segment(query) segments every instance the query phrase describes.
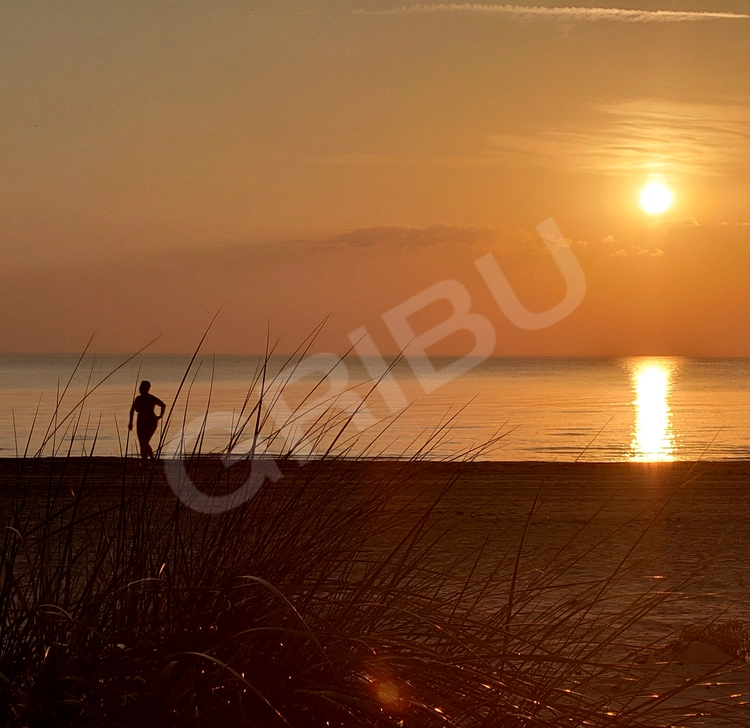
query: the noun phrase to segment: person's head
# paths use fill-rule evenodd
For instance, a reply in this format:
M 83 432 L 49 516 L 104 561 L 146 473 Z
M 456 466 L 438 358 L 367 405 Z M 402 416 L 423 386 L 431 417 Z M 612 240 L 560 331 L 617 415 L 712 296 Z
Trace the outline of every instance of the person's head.
M 148 393 L 150 389 L 151 386 L 149 381 L 144 380 L 140 384 L 139 389 L 140 393 L 144 395 Z

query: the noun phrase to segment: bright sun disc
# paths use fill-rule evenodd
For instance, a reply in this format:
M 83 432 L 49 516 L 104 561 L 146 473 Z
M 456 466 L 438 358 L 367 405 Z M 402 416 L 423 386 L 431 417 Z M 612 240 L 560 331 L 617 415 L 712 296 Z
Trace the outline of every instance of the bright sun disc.
M 643 189 L 640 200 L 643 208 L 648 214 L 659 214 L 664 212 L 672 205 L 673 197 L 672 192 L 663 184 L 658 182 L 654 182 L 649 184 Z

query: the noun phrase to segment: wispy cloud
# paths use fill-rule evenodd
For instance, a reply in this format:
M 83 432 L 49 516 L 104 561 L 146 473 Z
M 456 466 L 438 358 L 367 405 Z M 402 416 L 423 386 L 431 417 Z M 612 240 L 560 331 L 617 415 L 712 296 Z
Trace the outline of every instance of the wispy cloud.
M 548 255 L 548 250 L 536 230 L 498 227 L 487 225 L 437 223 L 425 226 L 377 226 L 350 230 L 309 244 L 307 250 L 344 250 L 391 249 L 400 251 L 432 248 L 446 250 L 469 250 L 476 255 L 490 251 L 499 255 Z M 586 240 L 565 239 L 572 248 L 581 249 L 589 246 Z
M 322 242 L 324 246 L 340 248 L 370 248 L 378 246 L 390 246 L 399 248 L 431 246 L 445 244 L 475 245 L 479 243 L 486 243 L 495 239 L 498 232 L 489 226 L 435 224 L 428 226 L 377 226 L 366 228 L 360 228 L 340 233 Z
M 435 13 L 463 13 L 492 14 L 521 19 L 559 19 L 569 21 L 579 21 L 594 22 L 607 21 L 636 23 L 653 22 L 689 22 L 693 21 L 750 19 L 750 14 L 729 12 L 703 11 L 645 10 L 597 7 L 549 7 L 508 4 L 464 3 L 440 3 L 436 4 L 418 4 L 379 10 L 356 9 L 355 14 L 390 16 Z
M 640 256 L 659 257 L 664 255 L 664 251 L 659 248 L 643 248 L 637 245 L 631 245 L 629 250 L 625 248 L 616 250 L 610 254 L 610 257 L 626 257 L 630 255 Z
M 489 142 L 495 147 L 498 161 L 528 163 L 571 171 L 591 171 L 617 174 L 650 172 L 676 175 L 697 174 L 715 176 L 746 165 L 750 159 L 750 109 L 744 105 L 695 104 L 677 103 L 643 99 L 615 104 L 594 105 L 591 125 L 584 127 L 554 128 L 540 128 L 531 133 L 494 135 Z
M 750 106 L 743 103 L 721 104 L 696 104 L 647 99 L 637 99 L 625 102 L 592 104 L 587 124 L 526 129 L 522 132 L 494 134 L 484 138 L 484 147 L 468 154 L 348 153 L 317 157 L 314 162 L 327 165 L 455 168 L 485 168 L 497 166 L 534 165 L 569 172 L 594 172 L 608 174 L 659 174 L 678 177 L 693 176 L 721 176 L 747 168 L 750 163 Z
M 670 231 L 681 230 L 702 227 L 701 223 L 694 218 L 690 217 L 690 218 L 671 220 L 661 220 L 652 222 L 650 226 L 653 229 L 660 229 Z

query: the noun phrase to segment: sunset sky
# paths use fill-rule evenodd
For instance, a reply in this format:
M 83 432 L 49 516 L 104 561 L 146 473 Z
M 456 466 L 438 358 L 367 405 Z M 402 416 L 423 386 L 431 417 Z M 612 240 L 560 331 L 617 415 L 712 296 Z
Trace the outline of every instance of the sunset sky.
M 287 352 L 327 316 L 317 349 L 344 352 L 348 333 L 365 326 L 384 354 L 399 350 L 381 315 L 443 279 L 458 280 L 470 294 L 472 310 L 488 318 L 497 333 L 496 355 L 750 355 L 750 4 L 745 0 L 675 0 L 414 4 L 398 0 L 259 2 L 9 2 L 0 4 L 0 237 L 3 254 L 0 270 L 1 351 L 80 351 L 93 333 L 95 351 L 131 352 L 160 335 L 153 352 L 190 352 L 216 311 L 221 309 L 206 346 L 217 353 L 252 353 L 264 349 L 267 328 Z M 570 317 L 542 330 L 520 330 L 501 313 L 473 263 L 490 251 L 529 310 L 550 309 L 565 295 L 565 284 L 534 228 L 552 216 L 567 239 L 586 276 L 586 296 Z M 673 192 L 674 204 L 662 214 L 646 214 L 638 200 L 643 186 L 657 178 Z M 437 303 L 414 318 L 414 329 L 426 330 L 448 316 L 446 307 Z M 433 352 L 459 354 L 472 348 L 468 337 L 458 334 L 438 344 Z

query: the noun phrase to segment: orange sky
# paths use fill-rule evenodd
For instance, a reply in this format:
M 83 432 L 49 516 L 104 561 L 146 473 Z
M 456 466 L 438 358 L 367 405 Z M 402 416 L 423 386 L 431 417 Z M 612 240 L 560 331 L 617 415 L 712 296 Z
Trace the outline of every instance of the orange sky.
M 189 352 L 216 310 L 222 309 L 207 345 L 211 351 L 241 353 L 263 350 L 267 326 L 287 351 L 328 315 L 318 348 L 342 352 L 349 332 L 365 325 L 384 353 L 398 349 L 381 314 L 443 279 L 458 279 L 497 333 L 496 354 L 637 354 L 750 355 L 748 276 L 750 263 L 750 20 L 745 0 L 611 2 L 412 5 L 384 0 L 191 4 L 135 1 L 128 3 L 6 3 L 0 6 L 0 125 L 1 351 L 79 351 L 94 332 L 96 351 L 131 351 L 160 335 L 152 351 Z M 549 309 L 565 294 L 562 279 L 535 233 L 535 225 L 553 216 L 586 273 L 587 295 L 571 316 L 543 330 L 520 331 L 499 311 L 473 262 L 491 251 L 528 308 Z M 648 217 L 639 207 L 637 194 L 652 174 L 659 174 L 675 193 L 675 206 L 662 216 Z M 462 353 L 472 347 L 466 336 L 457 335 L 437 346 L 435 353 Z M 446 317 L 438 305 L 414 320 L 424 331 Z

